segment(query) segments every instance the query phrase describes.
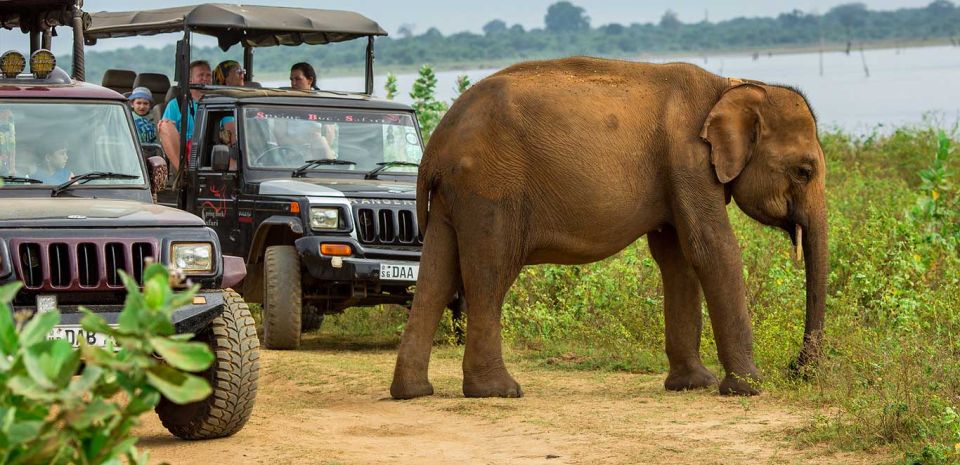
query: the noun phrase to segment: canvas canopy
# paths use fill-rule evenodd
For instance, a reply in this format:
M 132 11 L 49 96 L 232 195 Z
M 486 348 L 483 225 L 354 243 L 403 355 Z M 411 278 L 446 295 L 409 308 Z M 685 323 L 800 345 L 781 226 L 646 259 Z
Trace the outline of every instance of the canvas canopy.
M 89 44 L 101 38 L 124 37 L 176 32 L 187 30 L 216 37 L 221 49 L 226 50 L 239 43 L 246 47 L 260 47 L 282 45 L 321 44 L 345 41 L 367 36 L 384 36 L 388 34 L 375 22 L 357 13 L 346 11 L 230 4 L 203 4 L 194 6 L 176 7 L 145 11 L 111 12 L 99 12 L 91 14 L 91 26 L 84 32 Z

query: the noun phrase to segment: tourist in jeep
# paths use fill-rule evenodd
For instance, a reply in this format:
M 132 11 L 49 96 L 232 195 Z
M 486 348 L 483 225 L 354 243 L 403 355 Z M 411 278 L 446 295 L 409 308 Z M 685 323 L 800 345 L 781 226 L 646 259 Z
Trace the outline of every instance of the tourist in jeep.
M 162 119 L 158 126 L 159 138 L 164 151 L 168 156 L 171 165 L 174 171 L 179 171 L 180 158 L 176 155 L 180 153 L 180 134 L 179 130 L 182 117 L 180 107 L 176 99 L 167 103 Z M 197 60 L 190 63 L 189 72 L 189 84 L 210 85 L 212 81 L 212 73 L 209 63 L 204 60 Z M 192 105 L 188 112 L 186 129 L 187 153 L 189 153 L 189 144 L 193 137 L 194 119 L 196 113 L 197 103 L 204 93 L 199 89 L 191 89 L 190 93 L 192 100 Z
M 295 90 L 301 90 L 306 91 L 315 90 L 319 90 L 317 83 L 317 75 L 314 68 L 309 63 L 303 62 L 295 63 L 291 68 L 290 75 L 291 87 Z
M 148 117 L 153 101 L 152 93 L 145 87 L 138 87 L 133 89 L 128 98 L 134 118 L 134 121 L 140 143 L 157 143 L 157 132 L 155 123 Z
M 72 178 L 73 174 L 70 169 L 66 166 L 69 159 L 68 152 L 63 142 L 50 144 L 46 149 L 42 150 L 37 170 L 34 174 L 35 178 L 46 184 L 58 185 L 64 183 Z
M 218 64 L 213 73 L 213 85 L 226 86 L 241 87 L 245 86 L 245 72 L 240 63 L 234 60 L 225 60 Z

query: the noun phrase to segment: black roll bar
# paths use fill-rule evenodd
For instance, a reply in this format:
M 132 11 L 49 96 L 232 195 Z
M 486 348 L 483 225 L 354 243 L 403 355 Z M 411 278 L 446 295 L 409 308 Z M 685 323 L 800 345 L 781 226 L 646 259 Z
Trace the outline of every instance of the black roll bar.
M 366 49 L 365 91 L 365 94 L 369 95 L 373 95 L 374 79 L 373 74 L 374 52 L 374 36 L 368 36 L 368 41 Z

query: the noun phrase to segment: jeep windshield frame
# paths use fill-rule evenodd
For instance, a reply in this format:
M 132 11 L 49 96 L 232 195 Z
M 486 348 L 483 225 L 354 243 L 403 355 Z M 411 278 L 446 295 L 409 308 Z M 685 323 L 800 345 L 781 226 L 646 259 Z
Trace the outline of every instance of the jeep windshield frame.
M 239 128 L 238 133 L 244 168 L 258 178 L 290 178 L 292 173 L 310 160 L 321 159 L 341 160 L 346 163 L 317 164 L 302 171 L 304 176 L 313 173 L 335 173 L 363 178 L 368 172 L 379 167 L 383 162 L 402 162 L 419 163 L 423 153 L 423 146 L 415 115 L 411 112 L 388 109 L 365 109 L 255 103 L 238 107 Z M 389 175 L 416 176 L 417 170 L 392 169 Z M 265 159 L 269 152 L 279 152 L 287 150 L 290 156 Z
M 15 162 L 4 175 L 41 179 L 41 183 L 27 183 L 5 182 L 0 189 L 0 197 L 49 196 L 52 189 L 68 180 L 70 175 L 76 176 L 92 171 L 117 171 L 137 176 L 136 180 L 109 179 L 95 180 L 74 187 L 71 192 L 78 196 L 93 196 L 118 199 L 136 199 L 151 202 L 149 183 L 144 159 L 137 143 L 132 117 L 122 101 L 107 101 L 37 98 L 0 98 L 0 137 L 4 150 L 12 149 L 16 155 Z M 58 160 L 50 153 L 63 150 L 65 161 Z M 54 179 L 65 174 L 68 179 Z

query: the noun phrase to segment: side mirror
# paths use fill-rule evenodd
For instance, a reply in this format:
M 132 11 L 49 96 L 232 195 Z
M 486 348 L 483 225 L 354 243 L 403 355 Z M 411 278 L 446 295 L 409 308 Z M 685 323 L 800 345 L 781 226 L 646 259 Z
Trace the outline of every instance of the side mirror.
M 168 167 L 166 162 L 161 156 L 151 156 L 146 160 L 150 179 L 150 188 L 156 202 L 156 194 L 165 188 L 168 175 Z
M 234 154 L 237 149 L 224 144 L 218 144 L 213 146 L 211 154 L 211 169 L 218 172 L 225 172 L 229 170 L 230 166 L 230 160 L 234 158 Z

